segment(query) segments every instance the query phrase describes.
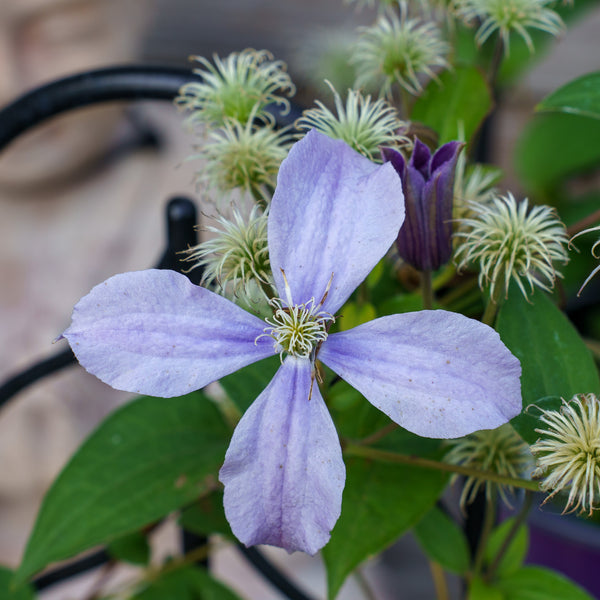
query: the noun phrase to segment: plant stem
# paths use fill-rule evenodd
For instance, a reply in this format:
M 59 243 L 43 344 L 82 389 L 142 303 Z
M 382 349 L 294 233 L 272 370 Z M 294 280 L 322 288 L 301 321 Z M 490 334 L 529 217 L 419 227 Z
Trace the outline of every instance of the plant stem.
M 539 484 L 535 481 L 524 479 L 505 476 L 492 472 L 456 465 L 412 455 L 406 455 L 351 443 L 346 443 L 343 447 L 345 455 L 362 457 L 387 462 L 391 462 L 454 473 L 470 476 L 495 482 L 495 483 L 502 484 L 534 491 L 539 491 Z
M 495 523 L 496 515 L 496 496 L 494 495 L 487 499 L 483 527 L 478 543 L 474 561 L 474 573 L 477 577 L 481 572 L 485 554 L 485 550 L 492 530 Z
M 399 427 L 396 423 L 392 422 L 370 435 L 356 442 L 359 445 L 363 445 L 368 446 L 378 441 L 397 429 Z
M 496 81 L 502 61 L 504 52 L 504 45 L 501 34 L 497 36 L 497 37 L 493 55 L 491 61 L 488 71 L 488 82 L 491 91 L 495 96 L 494 92 L 496 87 Z
M 530 510 L 533 500 L 533 494 L 527 490 L 525 496 L 523 504 L 519 512 L 516 516 L 510 530 L 504 540 L 501 546 L 489 567 L 487 572 L 484 577 L 484 581 L 488 583 L 492 580 L 503 558 L 519 529 L 525 520 Z
M 498 311 L 499 307 L 498 303 L 494 301 L 494 299 L 490 298 L 486 306 L 485 310 L 481 319 L 481 322 L 490 326 L 493 327 Z
M 429 560 L 429 565 L 432 576 L 432 578 L 436 592 L 436 596 L 437 600 L 450 600 L 450 597 L 444 572 L 441 566 L 437 563 L 435 561 Z
M 589 215 L 585 217 L 579 221 L 573 224 L 567 228 L 567 234 L 571 237 L 576 234 L 592 226 L 597 222 L 600 221 L 600 208 Z
M 367 600 L 377 600 L 376 596 L 363 573 L 359 567 L 354 573 L 356 580 L 364 595 Z
M 433 297 L 432 278 L 432 274 L 431 270 L 422 270 L 421 273 L 421 291 L 423 299 L 423 308 L 426 310 L 431 310 L 433 307 Z

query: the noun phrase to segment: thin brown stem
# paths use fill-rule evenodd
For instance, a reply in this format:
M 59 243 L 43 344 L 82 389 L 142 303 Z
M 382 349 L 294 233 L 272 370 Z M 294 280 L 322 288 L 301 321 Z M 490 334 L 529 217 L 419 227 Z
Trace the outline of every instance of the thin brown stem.
M 426 310 L 431 310 L 433 307 L 433 297 L 432 278 L 432 274 L 431 270 L 425 270 L 421 272 L 421 292 L 423 300 L 423 308 Z
M 496 518 L 496 495 L 487 498 L 483 526 L 483 528 L 478 543 L 474 561 L 474 573 L 476 576 L 480 574 L 484 563 L 485 552 Z
M 359 445 L 364 445 L 366 446 L 371 445 L 385 437 L 394 431 L 399 427 L 396 423 L 392 422 L 370 435 L 356 442 Z
M 519 512 L 516 516 L 509 531 L 487 571 L 484 577 L 484 580 L 489 583 L 493 578 L 500 564 L 510 545 L 529 513 L 533 500 L 533 495 L 530 491 L 526 491 L 523 504 Z
M 567 228 L 567 233 L 569 237 L 571 237 L 580 232 L 594 225 L 600 221 L 600 208 L 589 215 L 578 221 Z
M 351 443 L 346 443 L 343 448 L 345 454 L 351 456 L 355 456 L 387 462 L 392 462 L 430 469 L 438 470 L 451 473 L 456 473 L 481 479 L 492 481 L 496 483 L 525 489 L 533 491 L 539 491 L 539 484 L 531 480 L 516 478 L 500 475 L 496 473 L 443 462 L 412 455 L 406 455 Z
M 444 572 L 441 566 L 437 563 L 431 560 L 430 559 L 429 565 L 436 594 L 436 600 L 450 600 L 449 592 Z

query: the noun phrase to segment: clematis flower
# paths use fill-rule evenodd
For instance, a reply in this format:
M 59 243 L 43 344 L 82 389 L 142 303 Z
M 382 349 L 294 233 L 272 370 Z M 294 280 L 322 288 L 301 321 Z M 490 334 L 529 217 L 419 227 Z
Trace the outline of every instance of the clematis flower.
M 459 154 L 463 144 L 457 141 L 449 142 L 440 147 L 433 155 L 425 144 L 416 139 L 412 155 L 408 163 L 399 151 L 391 148 L 382 149 L 383 160 L 393 165 L 402 182 L 407 211 L 405 223 L 398 235 L 397 246 L 399 255 L 410 264 L 421 271 L 437 269 L 448 261 L 452 253 L 452 218 L 455 172 Z
M 267 544 L 314 554 L 327 542 L 340 513 L 345 470 L 336 430 L 314 378 L 314 362 L 321 360 L 399 424 L 420 435 L 435 437 L 458 437 L 479 429 L 499 426 L 520 411 L 520 366 L 492 329 L 461 315 L 438 310 L 387 316 L 340 333 L 327 333 L 335 314 L 393 243 L 404 217 L 401 184 L 391 165 L 376 165 L 340 141 L 313 131 L 292 147 L 279 172 L 277 187 L 269 210 L 268 235 L 270 259 L 275 285 L 281 297 L 273 300 L 274 316 L 265 322 L 218 295 L 193 284 L 176 272 L 152 270 L 117 275 L 97 286 L 76 305 L 66 337 L 83 367 L 110 385 L 128 391 L 167 397 L 185 394 L 270 355 L 280 354 L 283 362 L 268 386 L 248 409 L 236 427 L 221 470 L 226 515 L 236 536 L 246 545 Z

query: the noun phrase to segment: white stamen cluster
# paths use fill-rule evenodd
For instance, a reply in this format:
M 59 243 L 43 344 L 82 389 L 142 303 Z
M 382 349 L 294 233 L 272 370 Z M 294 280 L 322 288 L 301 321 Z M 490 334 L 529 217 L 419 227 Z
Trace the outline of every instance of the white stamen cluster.
M 496 474 L 516 478 L 521 477 L 531 466 L 532 458 L 527 445 L 508 423 L 494 430 L 484 430 L 475 432 L 463 438 L 447 441 L 452 447 L 445 457 L 445 462 L 456 465 L 464 466 L 483 471 L 490 471 Z M 491 499 L 493 494 L 497 491 L 504 503 L 510 507 L 509 496 L 514 495 L 514 488 L 470 475 L 466 480 L 460 498 L 460 505 L 463 511 L 468 504 L 472 503 L 480 489 L 484 486 L 486 498 Z
M 406 3 L 400 3 L 400 16 L 390 11 L 380 17 L 373 26 L 359 29 L 360 35 L 351 59 L 356 68 L 357 74 L 356 87 L 380 85 L 382 94 L 391 96 L 392 84 L 397 83 L 412 95 L 418 95 L 423 89 L 422 78 L 436 78 L 435 70 L 448 68 L 446 57 L 449 51 L 449 46 L 442 38 L 441 31 L 434 22 L 408 18 Z
M 302 358 L 309 358 L 318 345 L 327 339 L 329 325 L 335 321 L 335 317 L 329 313 L 319 310 L 320 304 L 316 306 L 314 298 L 303 304 L 295 305 L 289 305 L 279 298 L 273 298 L 270 303 L 274 310 L 274 317 L 265 319 L 270 326 L 264 329 L 264 335 L 272 337 L 275 342 L 275 348 L 283 361 L 283 353 Z
M 569 260 L 566 249 L 568 239 L 565 228 L 551 206 L 534 206 L 529 210 L 527 198 L 519 204 L 509 192 L 506 196 L 494 198 L 490 203 L 471 203 L 472 217 L 457 220 L 458 230 L 455 235 L 459 240 L 456 256 L 458 268 L 462 269 L 471 263 L 479 263 L 479 284 L 482 290 L 489 283 L 491 299 L 498 299 L 496 286 L 502 286 L 507 296 L 510 282 L 514 280 L 525 297 L 529 296 L 523 280 L 529 285 L 529 292 L 533 292 L 534 285 L 550 292 L 557 277 L 563 276 L 553 267 L 556 260 L 565 263 Z
M 543 478 L 540 484 L 542 490 L 550 493 L 547 500 L 562 491 L 568 491 L 568 498 L 564 512 L 584 511 L 590 515 L 599 508 L 600 496 L 600 400 L 593 394 L 583 394 L 575 397 L 568 402 L 564 401 L 560 411 L 541 410 L 540 420 L 546 425 L 545 429 L 535 429 L 542 437 L 530 447 L 538 467 L 533 474 L 534 477 Z
M 264 109 L 269 104 L 274 103 L 282 107 L 284 111 L 289 110 L 289 102 L 285 96 L 290 97 L 295 93 L 295 88 L 286 70 L 286 65 L 281 61 L 274 61 L 270 51 L 247 49 L 238 53 L 233 53 L 224 59 L 213 55 L 214 64 L 203 57 L 193 57 L 203 67 L 194 71 L 202 77 L 202 81 L 188 83 L 181 88 L 176 104 L 182 109 L 190 112 L 189 123 L 208 123 L 221 126 L 226 120 L 233 120 L 243 124 L 247 123 L 252 115 L 270 122 L 274 119 Z
M 340 95 L 335 89 L 332 84 L 326 81 L 333 93 L 337 115 L 332 112 L 320 101 L 316 99 L 317 108 L 305 110 L 302 117 L 296 121 L 296 128 L 309 130 L 314 128 L 333 138 L 342 140 L 359 152 L 372 160 L 378 155 L 380 146 L 389 146 L 401 143 L 409 143 L 409 139 L 399 134 L 399 130 L 406 128 L 406 124 L 398 119 L 396 111 L 385 99 L 371 100 L 371 96 L 363 96 L 360 91 L 350 89 L 347 94 L 345 106 Z
M 527 28 L 535 28 L 556 36 L 564 31 L 564 24 L 558 13 L 547 7 L 555 0 L 454 0 L 454 12 L 468 25 L 475 23 L 481 23 L 475 37 L 477 45 L 481 45 L 497 30 L 507 51 L 509 47 L 510 34 L 512 30 L 522 37 L 532 53 L 534 49 L 533 42 Z

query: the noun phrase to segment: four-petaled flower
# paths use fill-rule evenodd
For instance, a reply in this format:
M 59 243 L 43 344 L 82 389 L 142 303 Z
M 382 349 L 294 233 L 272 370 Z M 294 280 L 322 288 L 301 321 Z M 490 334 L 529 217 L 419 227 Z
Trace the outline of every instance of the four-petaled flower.
M 401 183 L 391 165 L 376 165 L 343 143 L 313 131 L 293 147 L 281 167 L 269 212 L 268 233 L 271 269 L 281 298 L 274 301 L 275 316 L 266 323 L 220 296 L 190 283 L 184 276 L 170 271 L 149 270 L 118 275 L 97 286 L 75 306 L 71 327 L 64 333 L 84 368 L 118 389 L 167 397 L 182 395 L 272 354 L 282 353 L 282 363 L 271 382 L 246 412 L 236 427 L 219 476 L 225 487 L 225 512 L 235 534 L 246 545 L 264 543 L 314 554 L 327 542 L 340 513 L 345 471 L 338 435 L 314 378 L 314 362 L 318 358 L 397 423 L 421 436 L 458 437 L 483 428 L 494 428 L 520 412 L 520 365 L 491 328 L 461 315 L 442 311 L 426 311 L 386 316 L 340 333 L 327 333 L 334 315 L 392 245 L 404 218 Z

